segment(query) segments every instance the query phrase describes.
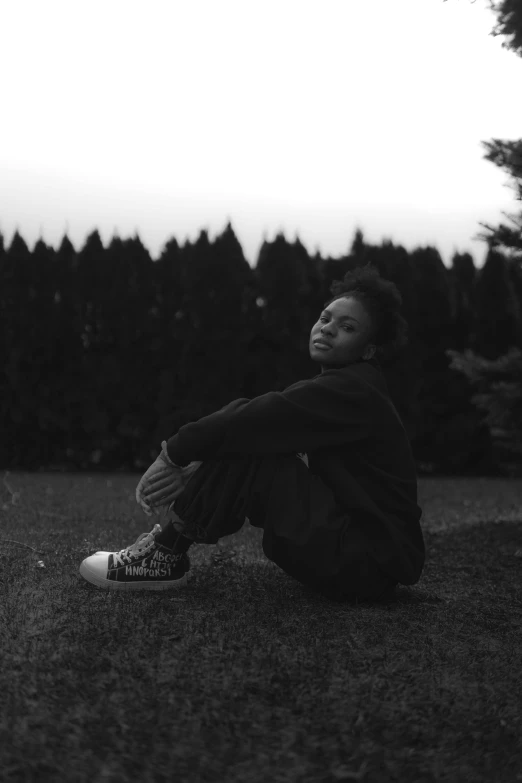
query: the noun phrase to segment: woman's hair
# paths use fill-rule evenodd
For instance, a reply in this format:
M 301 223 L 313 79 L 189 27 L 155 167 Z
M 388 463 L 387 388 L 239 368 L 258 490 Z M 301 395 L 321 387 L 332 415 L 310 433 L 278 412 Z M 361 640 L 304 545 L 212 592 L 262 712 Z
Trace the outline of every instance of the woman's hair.
M 337 299 L 349 296 L 361 302 L 367 310 L 373 323 L 373 334 L 372 341 L 377 345 L 376 352 L 377 357 L 387 360 L 393 359 L 408 342 L 407 334 L 408 326 L 400 311 L 402 303 L 402 296 L 394 283 L 381 277 L 377 268 L 369 265 L 357 267 L 345 274 L 342 281 L 334 281 L 329 289 L 334 297 L 325 303 L 325 307 Z

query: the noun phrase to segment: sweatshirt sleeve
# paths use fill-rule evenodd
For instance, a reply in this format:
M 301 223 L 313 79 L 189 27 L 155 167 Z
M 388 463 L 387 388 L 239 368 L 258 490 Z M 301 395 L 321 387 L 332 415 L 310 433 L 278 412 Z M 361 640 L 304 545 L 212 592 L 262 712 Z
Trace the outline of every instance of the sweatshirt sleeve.
M 346 368 L 340 371 L 328 371 L 315 378 L 297 383 L 282 392 L 270 392 L 250 400 L 238 399 L 216 412 L 184 426 L 167 443 L 168 456 L 176 463 L 183 466 L 192 461 L 243 454 L 256 455 L 275 453 L 308 452 L 318 448 L 356 442 L 367 438 L 371 431 L 371 416 L 368 412 L 368 401 L 372 387 L 354 372 Z

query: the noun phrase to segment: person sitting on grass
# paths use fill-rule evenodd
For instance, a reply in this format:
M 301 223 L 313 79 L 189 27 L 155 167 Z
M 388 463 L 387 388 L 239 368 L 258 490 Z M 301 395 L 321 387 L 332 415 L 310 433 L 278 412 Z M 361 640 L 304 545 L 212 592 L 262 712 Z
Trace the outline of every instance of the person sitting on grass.
M 402 298 L 396 286 L 370 266 L 357 267 L 331 286 L 332 299 L 328 301 L 311 331 L 309 343 L 310 358 L 320 366 L 320 373 L 310 379 L 298 381 L 281 392 L 270 392 L 251 399 L 239 398 L 214 413 L 186 425 L 162 444 L 161 454 L 142 477 L 135 492 L 138 502 L 149 516 L 167 508 L 172 516 L 163 529 L 158 523 L 129 546 L 117 552 L 98 552 L 86 558 L 79 567 L 82 577 L 104 589 L 161 590 L 186 585 L 190 562 L 187 552 L 193 543 L 216 544 L 220 538 L 236 533 L 245 522 L 263 529 L 262 546 L 265 555 L 293 578 L 335 601 L 374 601 L 391 595 L 398 584 L 413 585 L 419 580 L 426 557 L 420 522 L 422 511 L 417 502 L 417 476 L 409 438 L 390 396 L 378 357 L 395 356 L 406 343 L 407 325 L 400 312 Z

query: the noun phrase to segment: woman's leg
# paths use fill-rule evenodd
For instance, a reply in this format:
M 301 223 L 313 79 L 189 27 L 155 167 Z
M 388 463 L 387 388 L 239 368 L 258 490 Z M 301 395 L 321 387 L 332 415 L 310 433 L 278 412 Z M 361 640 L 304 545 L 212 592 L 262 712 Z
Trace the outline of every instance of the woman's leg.
M 334 601 L 380 600 L 392 594 L 397 583 L 382 572 L 373 558 L 368 554 L 366 545 L 360 541 L 360 534 L 349 530 L 345 532 L 341 546 L 343 555 L 339 558 L 331 555 L 335 552 L 336 541 L 328 541 L 328 535 L 323 538 L 319 533 L 310 539 L 306 546 L 298 547 L 284 539 L 278 539 L 274 542 L 271 559 L 288 574 L 303 584 L 314 588 Z M 320 562 L 326 566 L 321 569 L 316 568 Z M 330 558 L 331 568 L 327 568 L 328 558 Z
M 366 599 L 378 598 L 395 585 L 379 568 L 368 554 L 364 538 L 345 512 L 340 510 L 331 491 L 318 476 L 310 472 L 303 460 L 293 455 L 271 455 L 267 457 L 240 457 L 205 461 L 190 480 L 182 495 L 174 503 L 174 526 L 187 538 L 200 543 L 216 543 L 220 538 L 238 532 L 247 517 L 251 524 L 264 529 L 262 544 L 265 555 L 295 579 L 337 600 Z

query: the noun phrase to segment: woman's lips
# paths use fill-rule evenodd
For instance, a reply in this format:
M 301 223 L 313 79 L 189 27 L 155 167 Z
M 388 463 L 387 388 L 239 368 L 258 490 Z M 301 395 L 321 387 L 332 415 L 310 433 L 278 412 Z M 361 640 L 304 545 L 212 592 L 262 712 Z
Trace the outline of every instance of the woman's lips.
M 314 346 L 322 350 L 327 350 L 331 348 L 331 345 L 321 340 L 314 340 L 313 343 Z

